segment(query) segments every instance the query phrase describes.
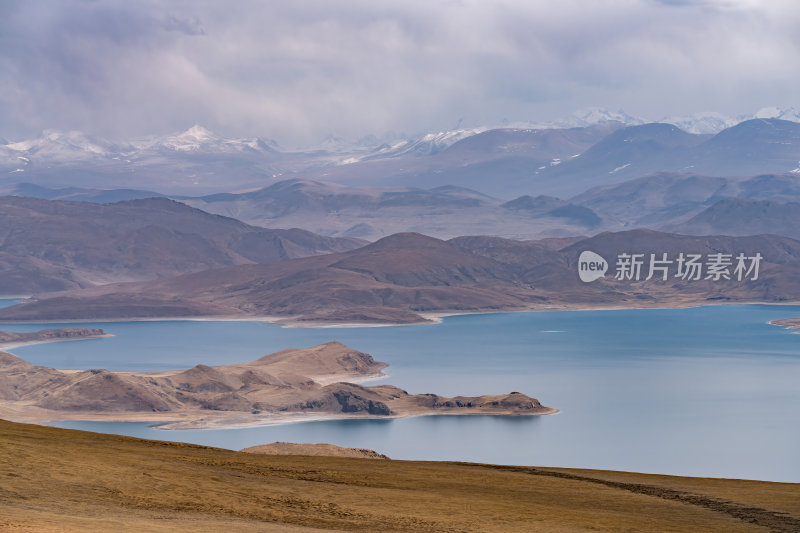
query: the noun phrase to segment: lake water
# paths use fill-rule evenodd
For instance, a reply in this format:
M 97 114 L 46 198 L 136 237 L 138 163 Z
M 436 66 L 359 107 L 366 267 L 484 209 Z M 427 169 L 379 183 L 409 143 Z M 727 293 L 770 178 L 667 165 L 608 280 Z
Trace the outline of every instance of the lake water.
M 770 320 L 800 315 L 800 308 L 752 305 L 680 309 L 514 313 L 451 317 L 436 325 L 394 327 L 295 329 L 260 323 L 179 321 L 99 323 L 85 324 L 115 334 L 113 338 L 35 345 L 11 350 L 32 363 L 64 369 L 106 368 L 117 371 L 157 370 L 250 361 L 280 349 L 311 346 L 335 339 L 389 363 L 388 377 L 380 381 L 402 387 L 412 393 L 433 392 L 448 395 L 496 394 L 519 390 L 563 411 L 557 415 L 538 417 L 434 416 L 387 420 L 342 420 L 223 430 L 160 431 L 142 423 L 61 422 L 57 426 L 167 440 L 177 440 L 234 449 L 278 440 L 298 442 L 327 442 L 343 446 L 372 448 L 397 459 L 457 460 L 495 463 L 596 468 L 697 476 L 730 477 L 800 482 L 800 336 L 766 323 Z M 70 324 L 0 325 L 5 330 L 27 331 Z

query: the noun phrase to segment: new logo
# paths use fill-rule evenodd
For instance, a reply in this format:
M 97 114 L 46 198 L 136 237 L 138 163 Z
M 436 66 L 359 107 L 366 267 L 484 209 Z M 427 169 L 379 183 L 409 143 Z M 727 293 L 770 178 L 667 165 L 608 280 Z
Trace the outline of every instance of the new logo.
M 583 251 L 580 255 L 578 261 L 578 273 L 581 281 L 588 283 L 603 277 L 608 269 L 608 263 L 603 257 L 596 253 L 589 251 Z

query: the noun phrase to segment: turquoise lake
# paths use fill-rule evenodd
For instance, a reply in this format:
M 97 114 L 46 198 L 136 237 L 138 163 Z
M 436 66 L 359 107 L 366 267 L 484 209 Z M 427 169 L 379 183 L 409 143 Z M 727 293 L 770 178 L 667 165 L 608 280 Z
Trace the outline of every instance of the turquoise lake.
M 86 327 L 101 327 L 116 337 L 26 346 L 9 350 L 30 362 L 62 369 L 104 368 L 116 371 L 141 371 L 186 368 L 199 363 L 214 365 L 250 361 L 280 349 L 311 346 L 335 339 L 390 364 L 385 379 L 368 383 L 390 383 L 414 393 L 433 392 L 446 395 L 473 395 L 521 391 L 562 412 L 556 415 L 536 417 L 432 416 L 385 420 L 342 420 L 220 430 L 163 431 L 141 423 L 59 422 L 53 425 L 166 440 L 177 440 L 234 449 L 274 441 L 327 442 L 343 446 L 372 448 L 397 459 L 427 459 L 608 469 L 682 475 L 728 477 L 800 482 L 800 336 L 766 323 L 770 320 L 800 315 L 800 307 L 747 305 L 675 309 L 509 313 L 450 317 L 436 325 L 387 327 L 296 329 L 260 323 L 179 321 L 89 323 Z M 0 330 L 25 331 L 75 324 L 0 325 Z

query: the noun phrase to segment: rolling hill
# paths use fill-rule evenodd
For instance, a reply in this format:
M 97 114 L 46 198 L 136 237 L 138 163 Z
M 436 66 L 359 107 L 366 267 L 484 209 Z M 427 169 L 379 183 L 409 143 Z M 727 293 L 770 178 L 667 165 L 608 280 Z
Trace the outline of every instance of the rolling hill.
M 592 187 L 614 184 L 661 171 L 676 172 L 688 172 L 716 176 L 741 176 L 772 173 L 791 173 L 800 167 L 800 123 L 776 119 L 752 119 L 728 128 L 713 136 L 689 134 L 669 124 L 649 124 L 628 127 L 614 132 L 584 152 L 580 157 L 571 159 L 556 166 L 541 169 L 532 183 L 539 194 L 550 194 L 563 197 L 579 194 Z
M 246 532 L 259 531 L 298 533 L 329 531 L 463 531 L 507 533 L 598 530 L 658 532 L 698 530 L 725 533 L 757 531 L 791 532 L 800 526 L 798 484 L 664 476 L 605 471 L 475 464 L 259 454 L 0 421 L 0 475 L 2 479 L 0 529 L 49 533 L 125 530 L 150 531 Z
M 249 316 L 305 322 L 421 322 L 425 313 L 598 306 L 649 307 L 732 302 L 800 302 L 800 242 L 771 234 L 751 237 L 693 237 L 638 229 L 575 240 L 516 241 L 490 237 L 459 238 L 448 242 L 417 234 L 398 234 L 349 252 L 263 264 L 235 266 L 147 282 L 120 284 L 42 295 L 39 299 L 0 310 L 1 320 L 43 320 L 188 316 Z M 706 270 L 698 281 L 675 277 L 679 253 L 700 254 L 704 262 L 714 254 L 730 254 L 726 278 L 706 279 Z M 594 283 L 581 283 L 577 273 L 579 254 L 587 249 L 601 255 L 609 264 L 609 274 Z M 616 259 L 623 253 L 643 254 L 642 279 L 614 279 Z M 734 256 L 762 254 L 757 279 L 736 279 Z M 651 253 L 659 258 L 668 253 L 672 270 L 664 281 L 660 276 L 645 281 Z
M 792 237 L 796 239 L 800 238 L 800 203 L 796 202 L 779 203 L 767 200 L 760 200 L 737 198 L 726 198 L 714 204 L 683 223 L 673 225 L 669 229 L 682 233 L 697 235 L 723 234 L 730 235 L 753 235 L 771 233 Z
M 339 237 L 358 237 L 373 241 L 398 232 L 416 232 L 444 239 L 469 234 L 488 234 L 516 238 L 530 238 L 584 234 L 598 230 L 619 229 L 619 225 L 608 221 L 591 209 L 551 197 L 530 198 L 526 195 L 508 203 L 464 187 L 443 186 L 427 189 L 408 187 L 352 187 L 326 182 L 293 179 L 282 181 L 265 188 L 245 193 L 232 194 L 228 193 L 180 200 L 202 210 L 233 217 L 264 227 L 301 227 L 321 234 Z
M 18 197 L 0 197 L 0 294 L 16 295 L 90 286 L 97 283 L 151 279 L 229 265 L 275 261 L 352 249 L 362 245 L 362 240 L 324 237 L 302 230 L 272 230 L 251 226 L 230 218 L 210 214 L 164 198 L 141 199 L 110 204 L 57 201 Z

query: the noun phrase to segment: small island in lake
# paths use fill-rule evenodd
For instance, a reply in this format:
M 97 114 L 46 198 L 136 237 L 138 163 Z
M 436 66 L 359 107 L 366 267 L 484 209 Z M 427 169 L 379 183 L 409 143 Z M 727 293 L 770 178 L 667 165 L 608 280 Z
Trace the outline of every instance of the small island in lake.
M 795 330 L 800 330 L 800 317 L 795 317 L 793 318 L 782 319 L 770 321 L 769 324 L 786 327 L 786 329 Z
M 337 342 L 331 342 L 310 348 L 284 350 L 248 363 L 212 367 L 201 364 L 187 370 L 142 373 L 112 372 L 107 370 L 63 371 L 31 364 L 9 353 L 0 352 L 0 417 L 20 421 L 62 420 L 67 419 L 164 422 L 161 428 L 174 429 L 217 427 L 246 424 L 265 424 L 326 418 L 357 417 L 395 417 L 435 414 L 541 415 L 555 413 L 556 409 L 543 406 L 536 399 L 518 392 L 500 395 L 443 397 L 435 394 L 412 394 L 391 385 L 363 386 L 353 382 L 381 377 L 386 364 Z
M 273 443 L 248 447 L 241 450 L 241 452 L 265 455 L 277 455 L 281 456 L 294 455 L 322 457 L 340 457 L 374 459 L 386 460 L 391 459 L 385 455 L 370 449 L 342 447 L 326 443 L 317 443 L 315 444 L 305 443 L 273 442 Z
M 104 330 L 97 328 L 61 328 L 57 329 L 47 329 L 31 332 L 20 332 L 0 331 L 0 348 L 8 348 L 13 346 L 70 340 L 77 340 L 108 337 L 113 335 L 106 334 Z

